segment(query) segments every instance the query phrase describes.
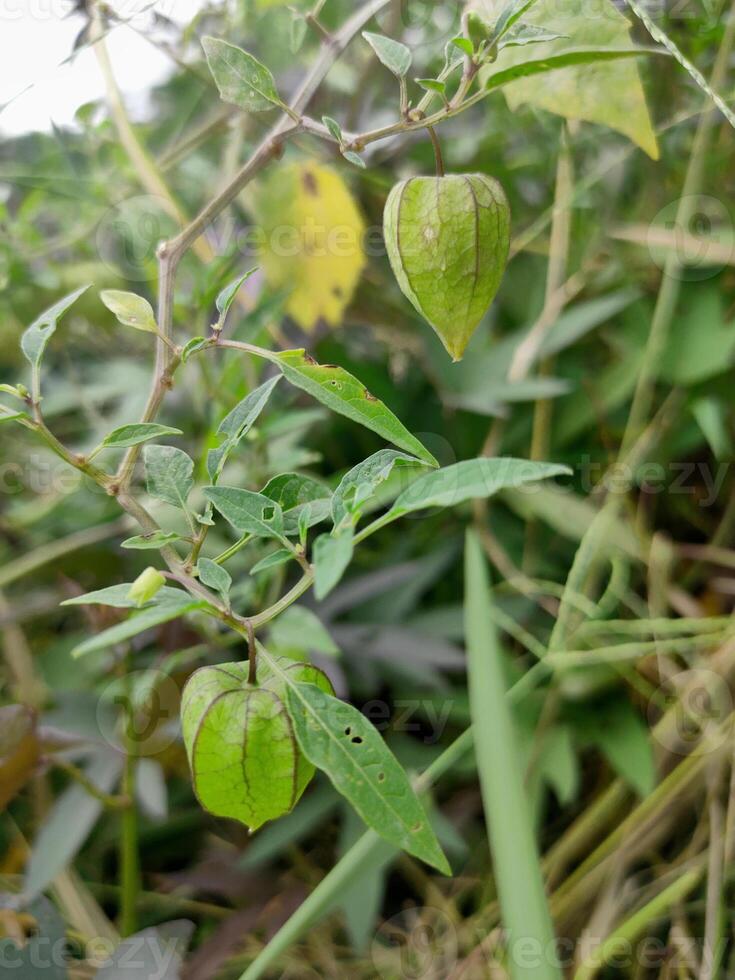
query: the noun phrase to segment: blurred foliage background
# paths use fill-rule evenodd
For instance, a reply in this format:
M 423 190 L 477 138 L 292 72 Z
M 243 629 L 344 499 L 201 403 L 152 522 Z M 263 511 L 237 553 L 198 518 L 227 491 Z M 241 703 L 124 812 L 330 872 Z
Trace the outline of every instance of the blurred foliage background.
M 502 182 L 512 207 L 512 256 L 498 296 L 461 363 L 455 365 L 397 289 L 380 242 L 383 203 L 396 179 L 434 171 L 431 143 L 419 133 L 370 145 L 362 170 L 310 135 L 300 136 L 216 223 L 182 265 L 175 298 L 176 342 L 208 332 L 218 291 L 240 272 L 259 265 L 227 322 L 230 336 L 269 347 L 299 346 L 356 374 L 446 464 L 486 452 L 566 462 L 575 473 L 567 483 L 413 519 L 363 544 L 341 586 L 321 605 L 308 598 L 269 629 L 268 645 L 326 668 L 341 695 L 367 712 L 407 767 L 420 771 L 469 723 L 462 617 L 463 529 L 475 519 L 492 565 L 509 681 L 524 675 L 547 644 L 574 554 L 602 499 L 597 483 L 618 455 L 663 283 L 676 279 L 667 340 L 654 362 L 655 393 L 644 452 L 617 473 L 626 501 L 600 543 L 600 582 L 572 648 L 599 651 L 596 659 L 547 683 L 516 706 L 515 723 L 557 928 L 575 942 L 569 975 L 586 963 L 582 939 L 609 936 L 684 872 L 697 871 L 691 890 L 628 937 L 634 952 L 653 942 L 653 960 L 599 970 L 606 977 L 732 976 L 732 853 L 735 837 L 730 741 L 735 510 L 733 476 L 733 133 L 713 115 L 687 225 L 676 216 L 706 98 L 673 57 L 628 61 L 621 77 L 604 67 L 567 70 L 493 97 L 438 129 L 448 171 L 490 173 Z M 176 621 L 137 638 L 131 652 L 108 650 L 73 661 L 72 646 L 113 621 L 115 609 L 60 609 L 61 599 L 136 577 L 151 556 L 119 548 L 133 530 L 113 500 L 73 472 L 21 428 L 0 428 L 0 623 L 3 629 L 0 872 L 11 892 L 27 867 L 54 884 L 37 913 L 41 935 L 66 934 L 73 946 L 68 976 L 94 976 L 90 938 L 119 939 L 119 815 L 47 758 L 61 749 L 109 793 L 118 792 L 116 698 L 131 698 L 153 727 L 142 743 L 138 782 L 141 883 L 137 928 L 180 929 L 190 946 L 180 973 L 190 980 L 238 976 L 359 833 L 359 822 L 321 777 L 292 815 L 248 838 L 243 828 L 203 813 L 193 796 L 176 720 L 178 691 L 193 667 L 245 655 L 205 621 Z M 220 102 L 198 42 L 207 33 L 241 44 L 268 64 L 288 96 L 321 45 L 321 33 L 283 2 L 210 2 L 183 32 L 155 7 L 135 24 L 172 59 L 172 77 L 151 94 L 150 111 L 130 123 L 103 104 L 84 105 L 71 128 L 5 140 L 0 149 L 0 380 L 13 384 L 26 377 L 17 339 L 38 313 L 78 285 L 94 284 L 67 316 L 47 355 L 44 412 L 57 436 L 80 453 L 143 411 L 152 363 L 152 337 L 120 328 L 96 296 L 104 288 L 132 289 L 156 303 L 156 243 L 176 230 L 174 211 L 192 217 L 239 167 L 264 133 L 271 116 L 248 116 Z M 433 812 L 456 877 L 441 880 L 407 857 L 372 868 L 342 892 L 338 909 L 283 956 L 274 977 L 502 977 L 497 899 L 473 760 L 467 756 L 436 787 Z M 283 385 L 229 466 L 228 483 L 257 489 L 282 472 L 307 473 L 333 486 L 347 469 L 380 447 L 380 440 Z M 257 382 L 262 366 L 225 353 L 186 364 L 159 420 L 184 430 L 186 451 L 203 461 L 222 417 Z M 395 118 L 397 85 L 359 36 L 335 64 L 308 110 L 358 132 Z M 452 1 L 391 4 L 372 26 L 411 45 L 417 78 L 435 74 L 462 12 Z M 691 0 L 671 11 L 656 10 L 657 22 L 708 78 L 724 44 L 719 91 L 732 96 L 728 9 Z M 344 257 L 260 253 L 257 229 L 308 222 L 356 234 Z M 247 571 L 265 553 L 257 543 L 232 559 L 233 595 L 243 608 L 262 609 L 291 581 L 283 566 L 253 577 Z M 564 7 L 568 30 L 627 32 L 600 1 L 594 11 Z M 126 150 L 125 126 L 131 126 L 168 190 L 153 195 Z M 330 33 L 354 10 L 347 0 L 327 0 L 318 21 Z M 0 913 L 0 932 L 18 942 L 28 924 L 9 910 Z M 213 554 L 233 542 L 220 525 L 210 535 Z M 635 41 L 651 41 L 629 16 Z M 421 960 L 419 935 L 432 937 Z

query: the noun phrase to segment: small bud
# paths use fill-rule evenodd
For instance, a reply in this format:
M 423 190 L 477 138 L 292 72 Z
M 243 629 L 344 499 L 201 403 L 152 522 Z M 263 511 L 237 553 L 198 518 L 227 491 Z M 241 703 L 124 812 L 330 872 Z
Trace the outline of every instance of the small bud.
M 162 573 L 150 565 L 144 570 L 132 584 L 127 596 L 127 598 L 133 601 L 139 607 L 141 607 L 155 596 L 164 584 L 166 580 Z

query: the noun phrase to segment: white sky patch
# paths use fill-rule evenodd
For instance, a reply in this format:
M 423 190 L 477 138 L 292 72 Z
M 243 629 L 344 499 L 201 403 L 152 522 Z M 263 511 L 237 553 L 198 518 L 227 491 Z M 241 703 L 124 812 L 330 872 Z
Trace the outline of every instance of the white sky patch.
M 59 126 L 69 125 L 80 106 L 104 97 L 104 86 L 95 54 L 91 48 L 79 51 L 70 63 L 64 64 L 85 21 L 81 14 L 75 13 L 72 0 L 0 0 L 0 136 L 7 137 L 37 130 L 49 131 L 53 123 Z M 170 59 L 129 26 L 119 25 L 109 32 L 107 42 L 115 74 L 134 119 L 144 113 L 148 91 L 171 74 L 175 67 Z M 203 0 L 156 0 L 155 9 L 179 25 L 188 24 L 203 4 Z M 125 19 L 135 18 L 134 23 L 142 29 L 149 25 L 151 0 L 111 0 L 110 5 Z

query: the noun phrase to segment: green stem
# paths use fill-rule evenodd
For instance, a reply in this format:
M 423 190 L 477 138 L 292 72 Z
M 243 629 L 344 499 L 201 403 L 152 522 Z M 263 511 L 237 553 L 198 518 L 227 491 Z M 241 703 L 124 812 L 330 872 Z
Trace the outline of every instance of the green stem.
M 138 824 L 138 815 L 135 794 L 137 761 L 136 746 L 131 707 L 127 709 L 126 726 L 126 755 L 122 781 L 122 792 L 128 799 L 128 805 L 123 811 L 121 820 L 120 865 L 121 902 L 120 907 L 120 930 L 123 937 L 129 936 L 137 932 L 138 926 L 137 905 L 139 893 L 141 889 L 139 855 Z M 128 705 L 132 704 L 128 697 Z
M 445 175 L 445 168 L 440 143 L 434 128 L 431 126 L 427 126 L 427 131 L 431 140 L 435 156 L 436 166 L 436 175 L 440 178 Z
M 223 564 L 227 561 L 239 551 L 252 539 L 252 535 L 246 533 L 237 541 L 219 555 L 213 559 L 218 564 Z
M 667 915 L 672 906 L 684 899 L 698 884 L 702 876 L 702 868 L 686 872 L 616 928 L 585 960 L 574 975 L 574 980 L 592 980 L 606 964 L 620 954 L 621 947 L 628 948 L 647 931 L 649 926 Z
M 621 448 L 623 456 L 638 437 L 649 415 L 653 399 L 656 376 L 668 342 L 670 326 L 678 301 L 681 288 L 680 261 L 675 250 L 668 250 L 648 338 Z M 716 113 L 710 110 L 701 115 L 697 128 L 675 219 L 676 228 L 688 228 L 697 207 L 696 196 L 701 190 L 704 168 L 712 130 L 716 120 Z M 731 7 L 729 20 L 717 54 L 711 78 L 712 86 L 719 88 L 726 75 L 735 39 L 735 13 Z M 634 11 L 643 18 L 650 30 L 649 24 L 635 3 L 626 0 Z
M 50 756 L 49 761 L 54 767 L 63 771 L 72 779 L 84 788 L 88 794 L 99 801 L 107 808 L 113 810 L 124 810 L 130 806 L 130 799 L 124 791 L 121 795 L 108 794 L 99 789 L 92 780 L 88 778 L 84 771 L 69 761 L 58 756 Z

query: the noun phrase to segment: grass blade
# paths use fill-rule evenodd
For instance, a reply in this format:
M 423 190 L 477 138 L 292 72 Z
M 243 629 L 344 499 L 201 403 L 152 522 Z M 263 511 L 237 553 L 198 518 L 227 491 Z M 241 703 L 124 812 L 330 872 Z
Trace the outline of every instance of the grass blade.
M 529 802 L 523 786 L 523 768 L 516 750 L 518 741 L 506 695 L 505 678 L 492 611 L 487 568 L 479 540 L 473 532 L 467 532 L 465 557 L 465 625 L 468 660 L 468 677 L 475 750 L 503 923 L 508 936 L 508 950 L 520 942 L 527 950 L 531 942 L 539 951 L 539 957 L 509 958 L 509 968 L 513 980 L 561 980 L 561 972 L 551 963 L 555 940 L 543 885 Z

